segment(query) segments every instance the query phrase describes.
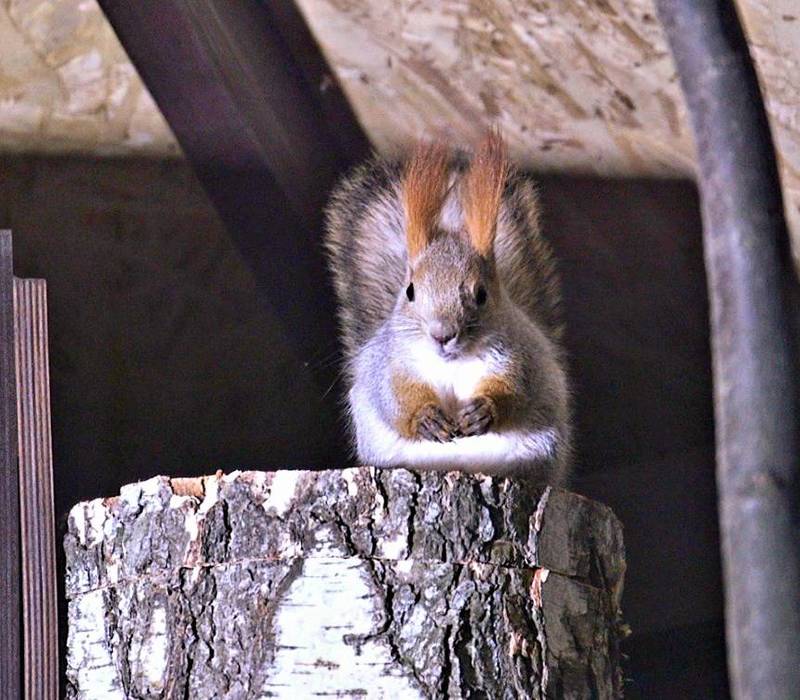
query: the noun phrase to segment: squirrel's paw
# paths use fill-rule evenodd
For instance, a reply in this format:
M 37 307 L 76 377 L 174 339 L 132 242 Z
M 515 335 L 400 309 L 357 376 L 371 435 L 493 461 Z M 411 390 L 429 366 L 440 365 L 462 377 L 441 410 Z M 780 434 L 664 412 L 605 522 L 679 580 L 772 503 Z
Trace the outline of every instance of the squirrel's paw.
M 432 404 L 426 404 L 417 412 L 414 422 L 416 427 L 414 432 L 417 438 L 424 440 L 430 440 L 438 442 L 448 442 L 452 440 L 456 431 L 456 427 L 439 406 Z
M 491 398 L 484 396 L 478 396 L 471 401 L 459 412 L 457 422 L 459 434 L 463 436 L 475 436 L 485 434 L 489 429 L 495 420 L 496 416 L 496 410 L 494 402 Z

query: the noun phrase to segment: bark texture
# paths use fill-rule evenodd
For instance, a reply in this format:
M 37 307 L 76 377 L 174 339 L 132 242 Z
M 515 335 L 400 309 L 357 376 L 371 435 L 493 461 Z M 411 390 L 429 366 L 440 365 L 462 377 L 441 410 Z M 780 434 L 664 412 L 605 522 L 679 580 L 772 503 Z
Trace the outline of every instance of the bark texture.
M 67 664 L 68 698 L 256 698 L 279 697 L 469 698 L 611 698 L 620 695 L 618 640 L 621 628 L 619 608 L 625 564 L 620 524 L 608 508 L 565 491 L 529 485 L 510 479 L 478 475 L 358 468 L 326 471 L 239 472 L 192 480 L 159 477 L 123 488 L 119 497 L 77 504 L 70 513 L 66 546 L 69 625 Z

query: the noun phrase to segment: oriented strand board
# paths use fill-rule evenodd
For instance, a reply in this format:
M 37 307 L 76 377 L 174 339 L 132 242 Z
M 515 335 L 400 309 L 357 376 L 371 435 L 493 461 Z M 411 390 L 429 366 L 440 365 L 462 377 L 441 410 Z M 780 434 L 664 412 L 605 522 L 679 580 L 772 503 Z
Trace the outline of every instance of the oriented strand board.
M 784 193 L 787 219 L 793 234 L 795 259 L 800 258 L 800 4 L 795 0 L 737 0 L 737 5 L 762 87 L 775 143 Z
M 0 0 L 0 151 L 75 152 L 102 154 L 126 154 L 179 155 L 179 148 L 166 122 L 139 78 L 95 0 Z
M 449 131 L 458 140 L 472 140 L 488 123 L 499 122 L 517 158 L 537 169 L 571 170 L 602 174 L 682 175 L 692 172 L 692 147 L 673 64 L 650 0 L 534 1 L 519 3 L 512 0 L 384 3 L 377 0 L 298 0 L 305 15 L 370 136 L 382 150 L 433 130 Z
M 694 171 L 693 142 L 675 69 L 652 0 L 453 0 L 419 0 L 388 3 L 377 0 L 297 0 L 367 132 L 382 151 L 421 135 L 444 131 L 458 141 L 468 141 L 489 123 L 499 123 L 510 142 L 514 157 L 535 169 L 591 173 L 603 176 L 691 176 Z M 800 11 L 795 0 L 739 0 L 738 4 L 761 79 L 779 153 L 788 216 L 798 250 L 800 237 Z

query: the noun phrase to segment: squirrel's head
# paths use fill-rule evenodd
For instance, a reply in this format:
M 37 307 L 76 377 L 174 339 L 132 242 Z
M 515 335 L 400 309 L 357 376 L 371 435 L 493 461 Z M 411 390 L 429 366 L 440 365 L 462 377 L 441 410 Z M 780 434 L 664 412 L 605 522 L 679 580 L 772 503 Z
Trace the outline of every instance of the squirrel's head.
M 494 242 L 502 195 L 508 173 L 508 162 L 504 143 L 498 134 L 491 132 L 480 145 L 464 175 L 451 183 L 449 151 L 441 144 L 423 144 L 418 146 L 406 167 L 402 183 L 402 191 L 406 228 L 408 263 L 406 286 L 399 300 L 400 310 L 407 325 L 423 334 L 444 357 L 455 357 L 465 351 L 480 335 L 485 320 L 495 309 L 501 294 L 495 267 Z M 440 226 L 442 210 L 451 192 L 455 195 L 455 208 L 459 210 L 458 223 L 452 230 Z

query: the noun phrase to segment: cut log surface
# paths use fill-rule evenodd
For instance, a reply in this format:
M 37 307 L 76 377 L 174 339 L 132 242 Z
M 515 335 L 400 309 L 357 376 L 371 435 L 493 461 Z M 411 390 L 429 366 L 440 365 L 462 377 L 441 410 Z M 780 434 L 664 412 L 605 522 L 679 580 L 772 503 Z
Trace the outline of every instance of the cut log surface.
M 569 492 L 486 475 L 361 468 L 323 471 L 238 472 L 195 479 L 155 478 L 122 488 L 120 496 L 78 504 L 71 510 L 65 543 L 69 628 L 67 662 L 67 698 L 267 698 L 271 697 L 470 698 L 613 698 L 622 694 L 619 664 L 620 602 L 625 565 L 620 523 L 608 508 Z

